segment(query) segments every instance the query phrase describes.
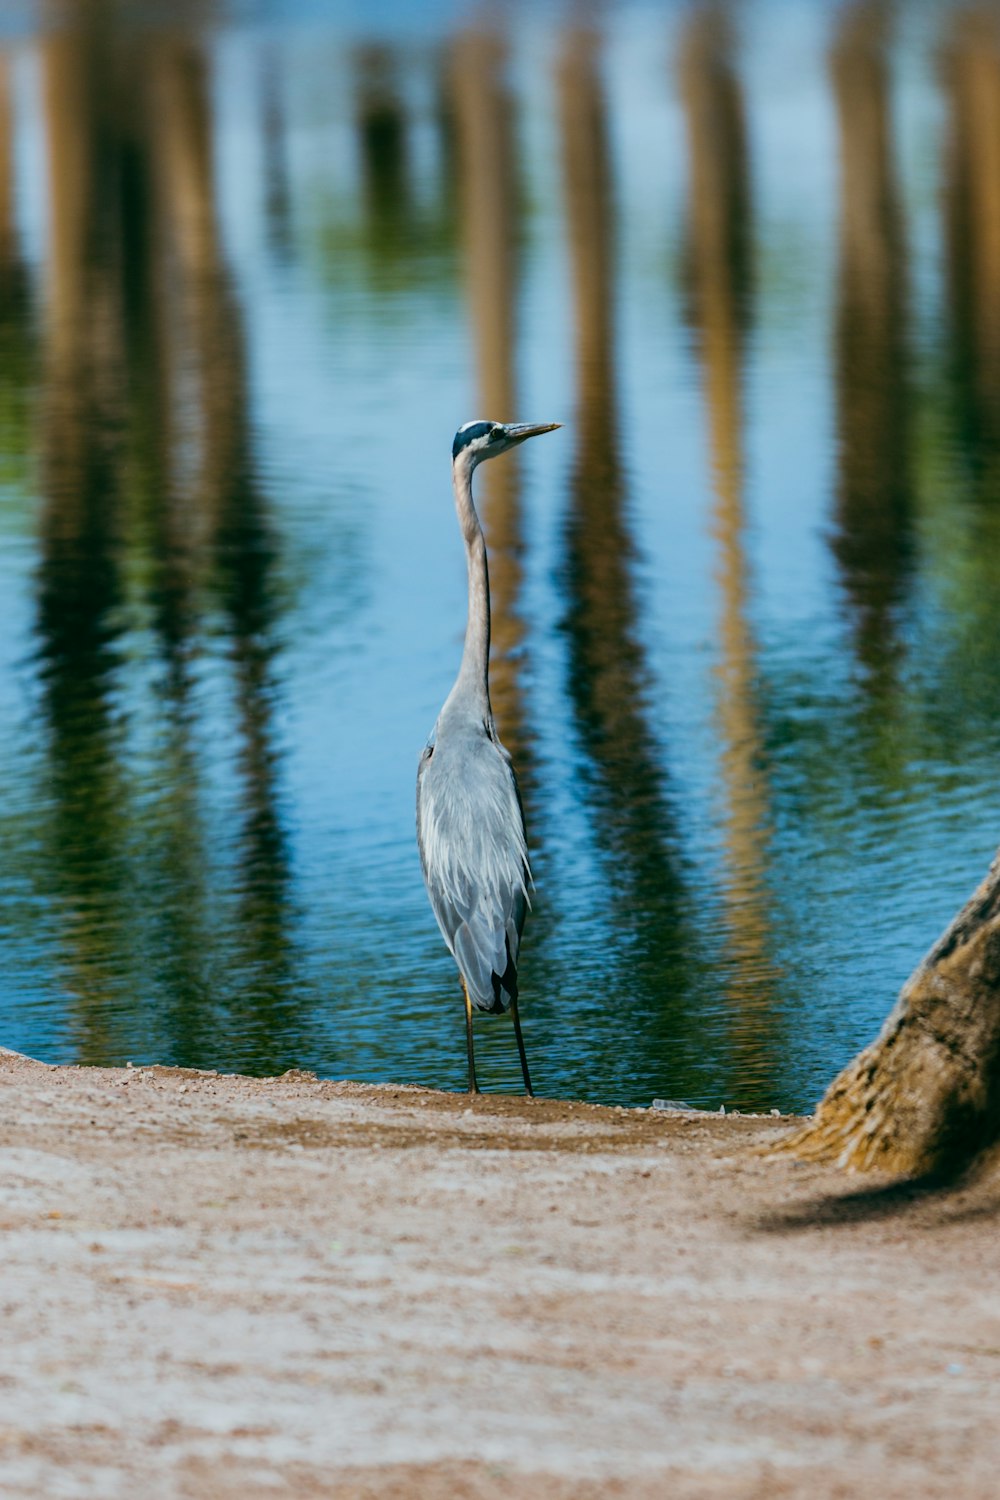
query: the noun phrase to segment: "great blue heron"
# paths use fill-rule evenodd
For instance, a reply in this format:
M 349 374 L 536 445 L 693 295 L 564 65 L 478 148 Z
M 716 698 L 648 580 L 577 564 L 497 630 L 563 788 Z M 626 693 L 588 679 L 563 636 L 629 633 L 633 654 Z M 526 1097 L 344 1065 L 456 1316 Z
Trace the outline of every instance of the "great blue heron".
M 446 943 L 459 969 L 465 999 L 469 1092 L 479 1093 L 475 1070 L 471 1010 L 497 1013 L 511 1009 L 526 1093 L 533 1094 L 518 1014 L 517 962 L 531 879 L 520 795 L 510 755 L 499 740 L 489 698 L 490 605 L 486 545 L 472 497 L 472 475 L 477 465 L 561 424 L 509 424 L 480 420 L 466 423 L 456 432 L 452 453 L 452 475 L 457 514 L 467 553 L 469 604 L 464 650 L 458 675 L 422 753 L 417 773 L 417 839 L 428 896 Z

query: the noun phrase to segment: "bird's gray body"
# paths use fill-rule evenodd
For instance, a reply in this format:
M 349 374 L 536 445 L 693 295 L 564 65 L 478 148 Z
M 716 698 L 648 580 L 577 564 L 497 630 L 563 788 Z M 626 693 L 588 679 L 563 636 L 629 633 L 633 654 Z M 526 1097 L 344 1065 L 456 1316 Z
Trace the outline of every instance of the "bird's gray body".
M 489 700 L 490 602 L 485 542 L 472 497 L 472 474 L 479 463 L 559 424 L 506 424 L 482 420 L 467 423 L 455 434 L 452 473 L 457 516 L 465 545 L 468 571 L 469 605 L 464 649 L 458 676 L 421 756 L 417 779 L 417 839 L 428 896 L 446 943 L 459 968 L 465 990 L 470 1092 L 478 1091 L 474 1070 L 472 1009 L 494 1012 L 511 1009 L 526 1091 L 531 1087 L 518 1014 L 517 964 L 531 881 L 521 802 L 511 760 L 498 737 Z
M 510 756 L 500 742 L 491 715 L 486 718 L 448 700 L 420 759 L 417 783 L 417 827 L 420 856 L 431 905 L 447 945 L 465 979 L 473 1006 L 484 1011 L 506 1010 L 517 995 L 517 962 L 528 903 L 530 872 L 520 796 Z

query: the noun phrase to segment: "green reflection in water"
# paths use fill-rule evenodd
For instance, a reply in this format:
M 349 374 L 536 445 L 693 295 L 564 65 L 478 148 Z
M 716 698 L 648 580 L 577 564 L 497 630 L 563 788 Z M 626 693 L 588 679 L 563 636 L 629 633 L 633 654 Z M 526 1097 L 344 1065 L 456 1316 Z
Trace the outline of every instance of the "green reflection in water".
M 241 1054 L 267 1070 L 293 1062 L 286 1035 L 302 1030 L 289 981 L 287 858 L 276 803 L 277 754 L 271 724 L 276 692 L 273 669 L 278 547 L 252 461 L 242 329 L 220 248 L 215 206 L 206 69 L 197 45 L 174 38 L 108 44 L 97 12 L 83 11 L 81 26 L 48 39 L 44 56 L 52 235 L 49 267 L 42 543 L 38 575 L 38 629 L 50 763 L 49 886 L 60 902 L 64 982 L 74 998 L 74 1029 L 83 1061 L 120 1057 L 128 1013 L 156 1007 L 156 1027 L 170 1057 L 210 1056 L 227 1029 L 238 1035 Z M 211 815 L 195 733 L 192 671 L 203 640 L 203 615 L 217 618 L 232 689 L 237 821 L 223 835 L 237 866 L 225 894 L 217 892 L 219 824 Z M 148 618 L 162 667 L 161 724 L 136 762 L 128 631 Z M 213 910 L 229 904 L 225 941 L 212 943 Z

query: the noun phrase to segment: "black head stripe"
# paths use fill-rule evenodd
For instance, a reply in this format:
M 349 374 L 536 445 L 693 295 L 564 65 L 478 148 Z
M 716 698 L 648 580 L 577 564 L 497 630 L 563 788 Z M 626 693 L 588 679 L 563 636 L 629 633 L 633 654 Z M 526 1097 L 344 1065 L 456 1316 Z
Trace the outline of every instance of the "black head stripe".
M 494 424 L 487 421 L 478 421 L 467 425 L 459 430 L 455 436 L 453 446 L 453 458 L 457 456 L 461 450 L 471 442 L 488 435 L 491 431 Z

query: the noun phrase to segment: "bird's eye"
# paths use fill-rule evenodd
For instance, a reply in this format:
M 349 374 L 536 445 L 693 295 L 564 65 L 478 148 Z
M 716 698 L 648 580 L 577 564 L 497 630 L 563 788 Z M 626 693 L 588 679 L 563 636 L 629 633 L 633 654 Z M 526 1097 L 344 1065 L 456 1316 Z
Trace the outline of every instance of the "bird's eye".
M 494 442 L 500 440 L 504 435 L 504 428 L 499 425 L 495 425 L 492 430 L 490 436 L 490 440 Z

